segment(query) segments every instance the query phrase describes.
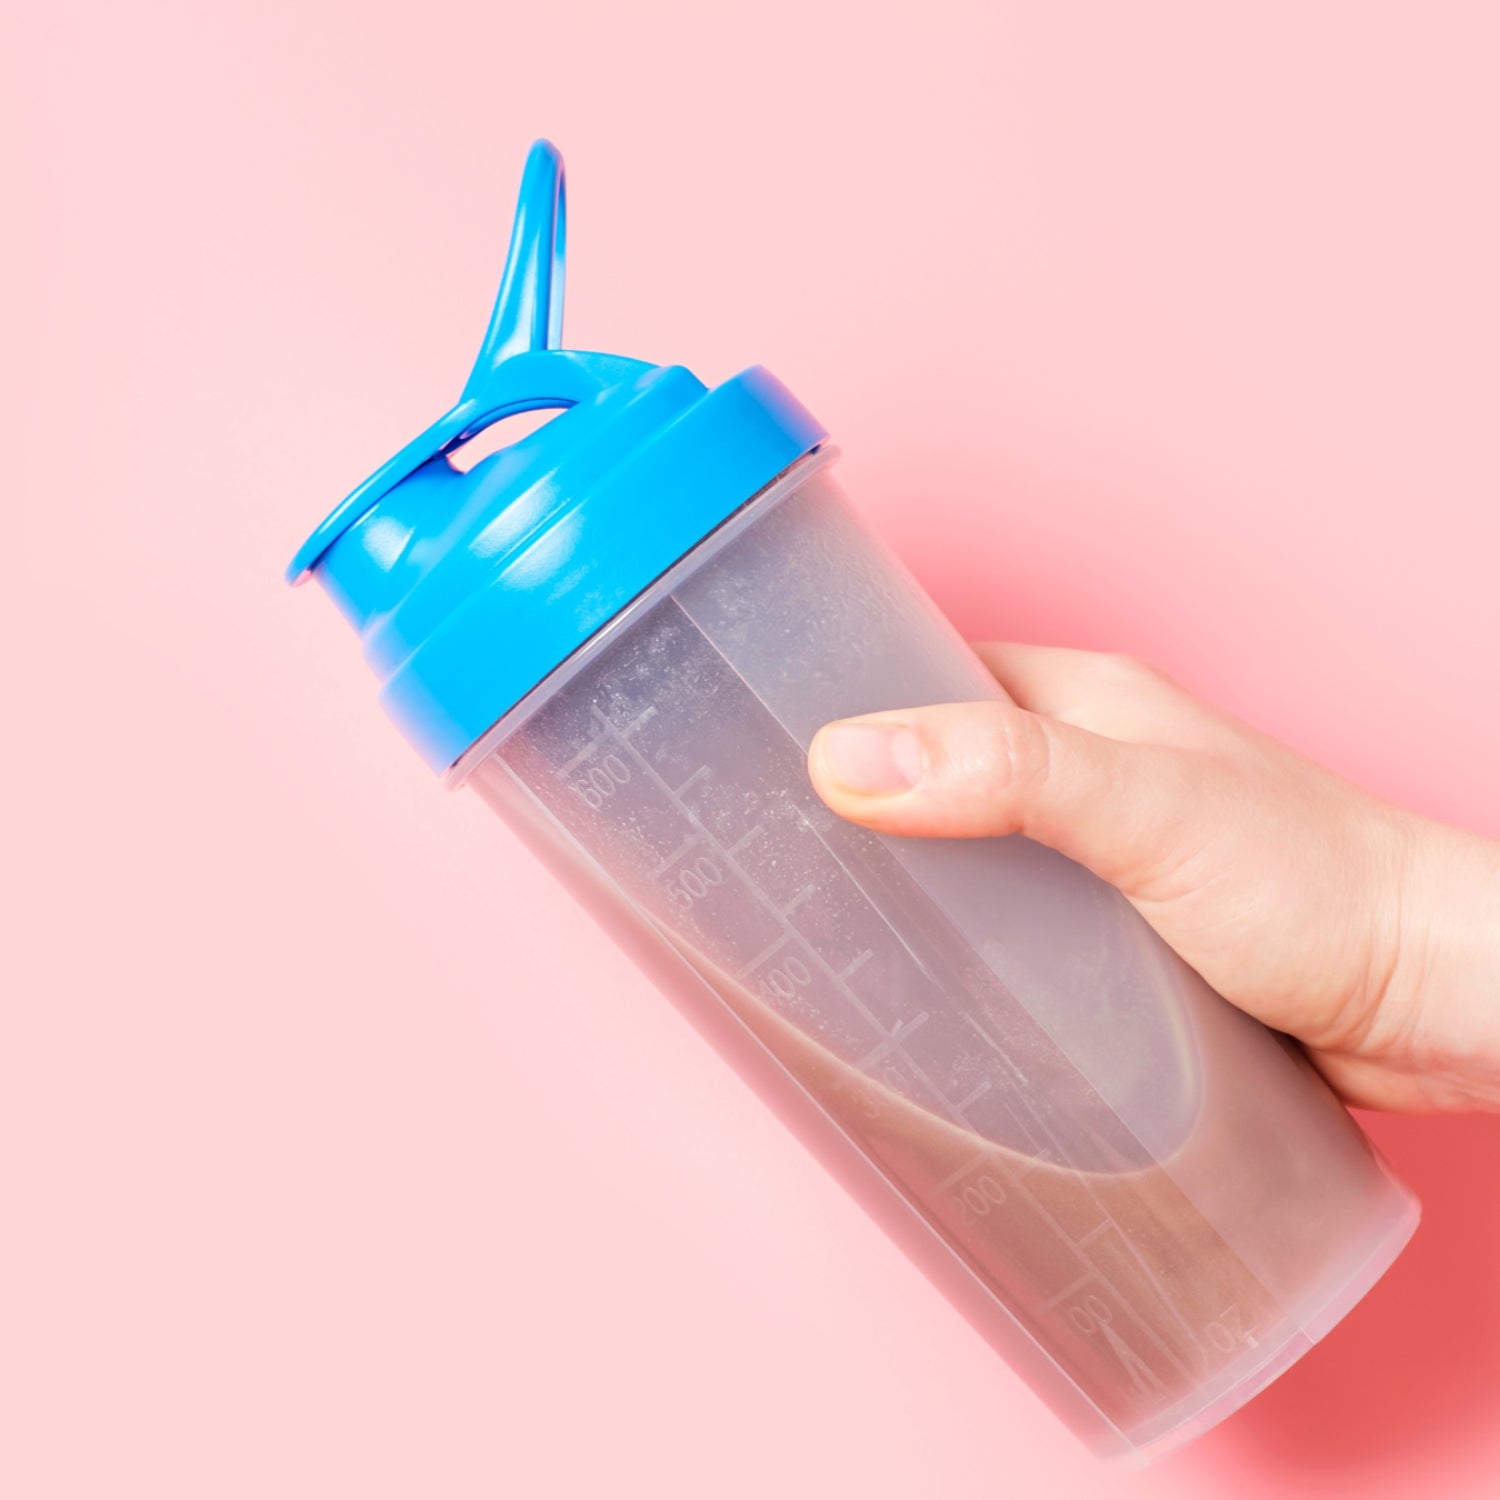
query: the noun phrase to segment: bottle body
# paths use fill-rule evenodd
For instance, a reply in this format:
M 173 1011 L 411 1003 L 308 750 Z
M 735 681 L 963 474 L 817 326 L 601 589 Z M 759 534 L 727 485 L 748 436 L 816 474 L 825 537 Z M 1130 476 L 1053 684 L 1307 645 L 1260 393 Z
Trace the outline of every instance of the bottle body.
M 821 453 L 804 460 L 750 503 L 504 718 L 460 763 L 458 773 L 654 953 L 673 997 L 719 1038 L 736 1036 L 800 1098 L 799 1127 L 911 1228 L 918 1259 L 1096 1451 L 1127 1454 L 1183 1441 L 1238 1406 L 1326 1332 L 1382 1272 L 1416 1225 L 1416 1207 L 1299 1052 L 1218 998 L 1161 943 L 1119 894 L 1061 856 L 1021 838 L 934 842 L 886 838 L 838 820 L 811 792 L 804 761 L 813 732 L 830 719 L 882 708 L 1000 696 L 996 684 L 914 582 L 846 508 Z

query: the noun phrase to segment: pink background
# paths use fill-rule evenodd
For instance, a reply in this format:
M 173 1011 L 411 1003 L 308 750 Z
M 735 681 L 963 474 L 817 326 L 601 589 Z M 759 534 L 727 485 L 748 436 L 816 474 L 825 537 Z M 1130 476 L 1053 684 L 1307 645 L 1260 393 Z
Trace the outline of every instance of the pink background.
M 764 359 L 836 430 L 852 491 L 967 631 L 1132 650 L 1392 798 L 1499 835 L 1496 556 L 1500 540 L 1497 14 L 1490 4 L 945 3 L 432 5 L 144 2 L 25 6 L 0 47 L 5 287 L 7 738 L 0 1492 L 10 1497 L 595 1496 L 1494 1497 L 1500 1478 L 1500 1121 L 1379 1119 L 1370 1128 L 1425 1201 L 1428 1222 L 1398 1268 L 1335 1336 L 1227 1428 L 1142 1475 L 1097 1468 L 472 798 L 445 796 L 380 717 L 352 639 L 320 596 L 282 591 L 280 566 L 320 514 L 455 396 L 485 322 L 525 145 L 547 132 L 567 153 L 574 197 L 570 342 L 686 362 L 711 379 Z

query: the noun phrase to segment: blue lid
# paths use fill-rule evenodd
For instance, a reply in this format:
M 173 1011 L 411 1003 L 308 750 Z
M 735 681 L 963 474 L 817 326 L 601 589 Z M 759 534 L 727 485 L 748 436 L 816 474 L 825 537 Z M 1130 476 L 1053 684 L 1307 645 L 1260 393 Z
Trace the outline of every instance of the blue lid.
M 565 196 L 561 156 L 549 142 L 537 141 L 527 158 L 501 289 L 478 357 L 457 404 L 349 495 L 304 542 L 287 570 L 289 582 L 315 576 L 360 635 L 365 656 L 380 678 L 385 709 L 434 770 L 445 771 L 510 708 L 681 557 L 782 471 L 827 437 L 820 425 L 770 373 L 754 366 L 711 390 L 684 368 L 560 348 L 564 272 Z M 463 472 L 449 460 L 451 451 L 504 417 L 536 409 L 560 409 L 560 416 Z

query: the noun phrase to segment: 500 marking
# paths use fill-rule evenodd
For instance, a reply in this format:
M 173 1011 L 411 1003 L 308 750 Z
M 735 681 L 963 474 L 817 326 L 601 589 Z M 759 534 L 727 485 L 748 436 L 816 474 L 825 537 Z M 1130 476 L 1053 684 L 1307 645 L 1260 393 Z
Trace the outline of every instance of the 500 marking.
M 725 875 L 719 866 L 706 855 L 702 855 L 676 873 L 666 884 L 667 895 L 674 903 L 685 910 L 690 908 L 707 894 L 709 890 L 722 884 Z

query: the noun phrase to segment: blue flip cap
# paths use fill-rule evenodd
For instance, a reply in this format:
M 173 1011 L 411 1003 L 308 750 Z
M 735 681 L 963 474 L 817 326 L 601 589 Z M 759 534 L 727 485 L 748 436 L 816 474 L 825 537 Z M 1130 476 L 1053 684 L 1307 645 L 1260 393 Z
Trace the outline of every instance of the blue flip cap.
M 754 366 L 711 390 L 684 368 L 560 348 L 566 216 L 562 159 L 550 142 L 537 141 L 528 155 L 500 292 L 478 357 L 457 404 L 348 496 L 302 544 L 287 571 L 291 583 L 315 576 L 360 636 L 364 655 L 382 682 L 381 703 L 433 770 L 444 773 L 503 715 L 670 567 L 785 469 L 827 438 L 823 428 L 769 371 Z M 452 451 L 504 417 L 545 408 L 560 410 L 547 424 L 462 471 L 448 458 Z

